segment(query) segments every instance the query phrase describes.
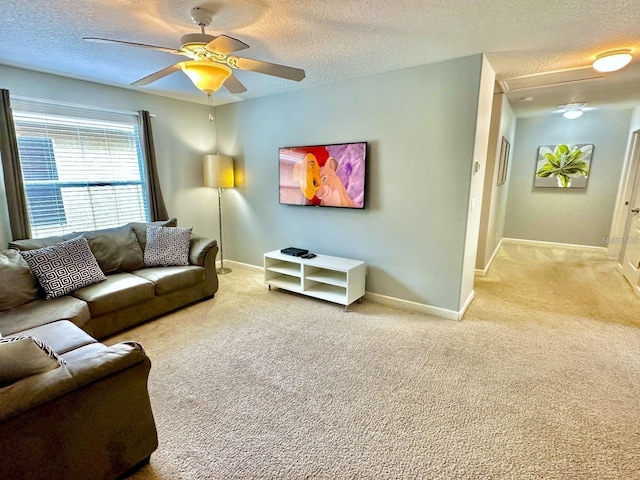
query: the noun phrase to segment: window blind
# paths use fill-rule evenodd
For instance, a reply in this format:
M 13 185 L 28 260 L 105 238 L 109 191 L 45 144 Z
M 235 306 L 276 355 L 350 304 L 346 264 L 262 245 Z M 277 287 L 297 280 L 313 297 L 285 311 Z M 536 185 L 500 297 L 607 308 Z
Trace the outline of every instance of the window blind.
M 50 113 L 32 112 L 14 109 L 14 120 L 18 142 L 18 146 L 33 238 L 115 226 L 132 221 L 149 221 L 148 203 L 144 163 L 142 159 L 137 119 L 120 120 L 93 118 L 85 116 L 58 115 Z M 99 112 L 91 111 L 90 116 L 99 117 Z

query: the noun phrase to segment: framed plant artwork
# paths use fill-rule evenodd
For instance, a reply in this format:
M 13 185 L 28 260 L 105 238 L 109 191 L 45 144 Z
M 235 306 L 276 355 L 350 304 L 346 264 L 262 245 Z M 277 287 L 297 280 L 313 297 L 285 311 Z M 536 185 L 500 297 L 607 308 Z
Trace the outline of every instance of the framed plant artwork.
M 538 148 L 538 152 L 534 182 L 534 187 L 562 188 L 586 188 L 590 172 L 594 144 L 557 144 L 555 145 L 543 145 Z
M 506 182 L 510 149 L 510 144 L 507 139 L 503 136 L 502 138 L 498 169 L 497 181 L 497 185 L 500 186 Z

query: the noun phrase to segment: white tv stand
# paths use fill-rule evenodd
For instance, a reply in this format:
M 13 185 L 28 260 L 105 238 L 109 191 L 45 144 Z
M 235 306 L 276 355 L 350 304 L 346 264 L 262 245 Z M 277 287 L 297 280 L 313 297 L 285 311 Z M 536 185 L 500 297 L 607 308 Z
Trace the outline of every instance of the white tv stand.
M 365 293 L 366 264 L 360 261 L 318 254 L 312 260 L 283 254 L 278 250 L 264 254 L 264 260 L 265 282 L 271 291 L 272 286 L 339 304 L 344 305 L 346 312 L 350 304 L 361 300 Z

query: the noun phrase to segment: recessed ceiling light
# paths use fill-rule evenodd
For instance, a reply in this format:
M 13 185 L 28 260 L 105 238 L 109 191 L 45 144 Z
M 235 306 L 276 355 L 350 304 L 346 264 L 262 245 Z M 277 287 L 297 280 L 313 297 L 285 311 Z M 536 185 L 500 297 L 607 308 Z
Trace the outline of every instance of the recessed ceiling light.
M 603 72 L 611 72 L 619 70 L 629 64 L 632 59 L 631 50 L 629 49 L 621 49 L 603 53 L 596 56 L 596 59 L 593 63 L 593 68 L 598 71 Z

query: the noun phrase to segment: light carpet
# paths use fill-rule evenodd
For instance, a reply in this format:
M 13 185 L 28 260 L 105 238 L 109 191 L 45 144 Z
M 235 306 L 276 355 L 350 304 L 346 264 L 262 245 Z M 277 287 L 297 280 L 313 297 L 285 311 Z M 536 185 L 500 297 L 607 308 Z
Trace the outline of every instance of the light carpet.
M 640 301 L 615 271 L 613 262 L 596 252 L 504 245 L 487 277 L 476 279 L 476 298 L 461 323 L 393 309 L 366 301 L 345 312 L 340 306 L 281 291 L 268 291 L 260 271 L 238 267 L 220 278 L 220 289 L 216 297 L 112 337 L 107 343 L 131 339 L 141 342 L 152 360 L 149 388 L 161 444 L 148 465 L 132 476 L 131 480 L 180 479 L 640 479 Z

